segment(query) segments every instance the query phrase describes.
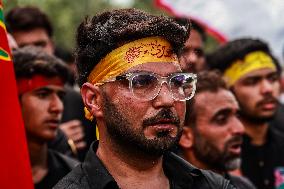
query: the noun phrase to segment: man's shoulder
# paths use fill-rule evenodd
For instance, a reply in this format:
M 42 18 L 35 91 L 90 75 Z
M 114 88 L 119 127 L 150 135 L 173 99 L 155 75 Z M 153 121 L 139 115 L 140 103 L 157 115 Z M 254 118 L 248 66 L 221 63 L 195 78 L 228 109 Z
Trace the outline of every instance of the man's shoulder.
M 209 186 L 213 189 L 236 189 L 235 186 L 232 185 L 230 181 L 226 179 L 222 176 L 211 171 L 207 170 L 200 170 L 204 176 L 207 181 Z
M 228 179 L 231 180 L 232 184 L 238 188 L 239 189 L 256 189 L 256 187 L 245 177 L 241 176 L 237 176 L 229 174 L 228 175 Z
M 64 166 L 68 169 L 71 170 L 76 167 L 79 163 L 79 161 L 70 157 L 68 157 L 68 156 L 56 151 L 49 149 L 48 154 L 49 152 L 49 156 L 51 156 L 59 163 L 63 166 Z
M 53 188 L 54 189 L 88 189 L 90 188 L 88 184 L 87 177 L 83 172 L 82 167 L 82 165 L 79 165 L 68 174 L 56 184 Z
M 235 189 L 235 187 L 231 185 L 229 180 L 226 179 L 220 175 L 213 172 L 212 171 L 202 170 L 195 167 L 179 156 L 174 153 L 171 152 L 166 155 L 165 161 L 169 161 L 169 163 L 173 165 L 170 165 L 175 168 L 176 169 L 175 170 L 179 172 L 179 176 L 183 175 L 183 176 L 185 180 L 189 179 L 188 180 L 192 179 L 194 184 L 194 188 L 199 188 L 206 189 L 204 188 L 217 189 Z

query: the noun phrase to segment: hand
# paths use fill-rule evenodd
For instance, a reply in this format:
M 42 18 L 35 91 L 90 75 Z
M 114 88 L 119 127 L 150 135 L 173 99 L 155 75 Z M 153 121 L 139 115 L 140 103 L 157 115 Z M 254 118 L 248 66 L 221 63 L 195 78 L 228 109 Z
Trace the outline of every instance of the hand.
M 82 139 L 84 139 L 84 133 L 83 126 L 79 120 L 73 120 L 60 124 L 60 128 L 64 133 L 68 139 L 68 142 L 71 148 L 73 152 L 74 152 L 74 149 L 72 149 L 73 148 L 75 148 L 71 146 L 73 145 L 73 146 L 75 145 L 76 150 L 78 150 L 82 149 L 86 147 L 86 142 Z M 76 151 L 75 152 L 76 154 Z

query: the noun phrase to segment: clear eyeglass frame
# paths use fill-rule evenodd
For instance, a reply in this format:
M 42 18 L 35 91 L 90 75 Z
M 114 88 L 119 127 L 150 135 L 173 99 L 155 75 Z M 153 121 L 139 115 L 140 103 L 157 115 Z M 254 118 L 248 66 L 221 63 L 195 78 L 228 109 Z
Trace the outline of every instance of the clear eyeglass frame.
M 129 85 L 129 89 L 133 95 L 135 97 L 141 100 L 141 99 L 144 100 L 149 101 L 154 99 L 157 97 L 161 90 L 163 83 L 166 83 L 170 91 L 172 98 L 176 101 L 183 101 L 190 100 L 194 95 L 196 90 L 197 76 L 196 74 L 192 73 L 184 73 L 182 72 L 178 73 L 174 73 L 168 76 L 164 77 L 154 73 L 148 72 L 132 72 L 130 73 L 126 73 L 115 77 L 106 81 L 103 82 L 105 83 L 119 81 L 124 80 L 124 79 L 128 80 Z M 156 92 L 151 96 L 151 95 L 147 98 L 142 98 L 136 95 L 135 94 L 133 88 L 133 79 L 138 76 L 140 76 L 141 75 L 148 75 L 157 78 L 158 82 L 158 84 L 156 88 L 155 87 Z M 173 91 L 170 83 L 173 77 L 174 78 L 178 76 L 183 76 L 187 79 L 190 78 L 191 80 L 192 86 L 192 90 L 191 94 L 187 97 L 182 99 L 178 99 L 173 95 Z

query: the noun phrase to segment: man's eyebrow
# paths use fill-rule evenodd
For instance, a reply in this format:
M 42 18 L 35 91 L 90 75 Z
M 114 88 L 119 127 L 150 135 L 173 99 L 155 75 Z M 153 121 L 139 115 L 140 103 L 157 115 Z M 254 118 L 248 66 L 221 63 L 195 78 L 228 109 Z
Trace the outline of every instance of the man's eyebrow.
M 62 89 L 58 90 L 57 90 L 47 87 L 41 87 L 39 88 L 34 90 L 34 92 L 54 92 L 52 91 L 59 92 L 66 92 L 64 89 L 60 90 Z
M 266 77 L 266 76 L 252 75 L 253 76 L 248 76 L 242 80 L 244 80 L 244 81 L 252 79 L 260 79 L 264 77 Z
M 277 76 L 280 75 L 276 72 L 270 72 L 272 73 L 268 73 L 265 77 Z
M 38 45 L 47 44 L 47 42 L 43 40 L 38 41 L 31 43 L 34 45 Z
M 268 77 L 274 75 L 278 75 L 277 71 L 273 72 L 271 72 L 264 75 L 259 76 L 261 75 L 249 75 L 245 78 L 244 79 L 244 80 L 248 79 L 252 79 L 250 78 L 255 79 Z
M 233 112 L 233 109 L 231 108 L 225 108 L 223 109 L 218 110 L 215 114 L 214 113 L 213 119 L 217 116 L 223 114 L 229 114 Z
M 37 92 L 38 91 L 53 91 L 53 90 L 47 87 L 40 87 L 40 88 L 33 90 Z
M 30 45 L 30 43 L 21 43 L 17 45 L 20 47 L 24 47 Z

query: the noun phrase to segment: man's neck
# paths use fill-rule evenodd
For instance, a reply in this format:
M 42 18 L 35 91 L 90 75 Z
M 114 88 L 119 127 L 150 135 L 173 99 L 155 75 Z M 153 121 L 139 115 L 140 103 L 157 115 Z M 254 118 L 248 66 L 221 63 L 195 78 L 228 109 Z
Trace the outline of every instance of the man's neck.
M 123 149 L 123 150 L 115 145 L 107 145 L 108 142 L 100 141 L 99 146 L 97 151 L 97 155 L 106 167 L 118 184 L 120 188 L 126 189 L 131 188 L 169 188 L 169 182 L 167 178 L 164 173 L 162 165 L 162 157 L 155 158 L 151 157 L 143 156 L 131 153 L 131 152 L 127 153 L 127 150 Z
M 247 120 L 242 119 L 242 122 L 245 128 L 245 132 L 251 139 L 251 144 L 258 146 L 265 144 L 266 140 L 267 133 L 268 129 L 268 125 L 269 126 L 267 122 L 261 123 L 254 123 Z
M 28 147 L 29 151 L 30 159 L 32 170 L 33 182 L 36 183 L 40 182 L 46 175 L 48 171 L 47 158 L 48 154 L 47 153 L 47 145 L 46 143 L 42 143 L 42 144 L 29 140 L 28 141 Z

